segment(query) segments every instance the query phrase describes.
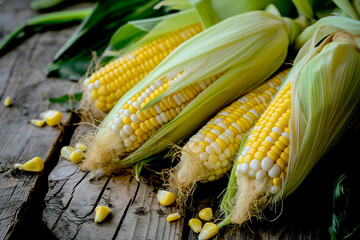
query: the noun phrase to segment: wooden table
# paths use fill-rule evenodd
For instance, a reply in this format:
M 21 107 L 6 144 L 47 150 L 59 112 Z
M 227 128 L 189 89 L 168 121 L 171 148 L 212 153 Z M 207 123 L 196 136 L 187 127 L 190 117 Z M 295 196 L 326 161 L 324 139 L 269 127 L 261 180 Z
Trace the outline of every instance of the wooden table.
M 79 118 L 74 114 L 68 112 L 60 105 L 49 106 L 48 97 L 58 97 L 68 92 L 75 83 L 62 79 L 49 79 L 43 74 L 43 70 L 63 43 L 69 38 L 76 26 L 65 29 L 36 34 L 8 53 L 0 59 L 0 99 L 2 104 L 6 96 L 12 96 L 13 107 L 7 108 L 0 104 L 0 239 L 22 239 L 26 238 L 51 239 L 197 239 L 197 235 L 190 230 L 187 223 L 191 217 L 197 216 L 198 211 L 204 207 L 213 207 L 216 217 L 220 217 L 218 207 L 227 182 L 227 177 L 222 180 L 207 184 L 200 184 L 194 194 L 191 206 L 183 211 L 174 207 L 167 208 L 160 205 L 156 198 L 156 191 L 163 186 L 157 175 L 148 169 L 144 173 L 144 177 L 147 181 L 138 182 L 131 175 L 113 176 L 90 182 L 89 173 L 80 171 L 76 165 L 60 157 L 61 146 L 70 145 L 82 134 L 92 128 L 86 125 L 77 125 Z M 327 229 L 331 224 L 331 200 L 332 178 L 325 173 L 330 169 L 331 162 L 317 167 L 301 187 L 292 195 L 279 204 L 276 213 L 268 209 L 264 211 L 267 220 L 259 221 L 255 220 L 241 227 L 223 228 L 217 239 L 329 239 Z M 0 6 L 0 39 L 4 38 L 7 33 L 25 20 L 38 14 L 30 9 L 30 0 L 6 0 Z M 40 113 L 50 108 L 61 110 L 64 114 L 62 127 L 49 127 L 37 128 L 30 124 L 31 119 L 38 118 Z M 14 163 L 22 163 L 36 156 L 41 157 L 45 162 L 45 170 L 39 174 L 29 173 L 13 170 Z M 108 220 L 100 224 L 94 222 L 94 208 L 99 204 L 105 204 L 111 207 L 112 213 Z M 166 215 L 176 211 L 181 212 L 181 220 L 171 223 L 166 222 Z M 149 169 L 159 168 L 160 164 L 149 165 Z

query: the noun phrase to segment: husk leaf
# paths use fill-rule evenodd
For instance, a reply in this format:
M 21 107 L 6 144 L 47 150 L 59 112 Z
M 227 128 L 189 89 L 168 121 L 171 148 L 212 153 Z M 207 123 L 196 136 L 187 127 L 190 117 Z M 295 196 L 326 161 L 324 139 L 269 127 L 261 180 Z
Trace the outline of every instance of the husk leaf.
M 356 36 L 350 34 L 331 26 L 334 32 L 319 44 L 324 32 L 329 32 L 329 26 L 321 26 L 313 36 L 303 47 L 296 58 L 294 67 L 288 75 L 284 86 L 291 81 L 291 115 L 289 124 L 290 128 L 290 152 L 287 176 L 281 190 L 278 194 L 267 196 L 267 201 L 259 206 L 249 206 L 247 217 L 239 220 L 234 218 L 234 213 L 238 214 L 237 207 L 241 205 L 237 197 L 248 193 L 240 191 L 239 180 L 236 184 L 235 165 L 230 178 L 229 185 L 221 206 L 225 214 L 225 220 L 219 226 L 228 225 L 231 221 L 240 223 L 252 216 L 258 216 L 259 212 L 269 204 L 277 202 L 292 193 L 302 183 L 313 167 L 330 149 L 339 139 L 351 125 L 354 115 L 360 103 L 360 58 L 359 47 L 355 42 Z M 356 29 L 356 26 L 347 26 L 347 29 Z M 243 151 L 241 146 L 239 153 Z M 268 192 L 264 192 L 265 197 Z
M 191 84 L 219 73 L 224 73 L 221 77 L 195 98 L 177 117 L 162 127 L 139 148 L 127 157 L 115 159 L 117 166 L 130 166 L 152 155 L 162 152 L 172 143 L 176 143 L 192 134 L 206 121 L 220 109 L 265 80 L 281 66 L 287 54 L 289 43 L 289 38 L 285 23 L 281 18 L 262 11 L 255 11 L 238 15 L 223 21 L 192 38 L 181 45 L 173 52 L 137 85 L 123 96 L 102 123 L 96 138 L 105 138 L 108 133 L 106 126 L 119 109 L 137 92 L 159 79 L 164 77 L 171 78 L 184 69 L 184 72 L 175 80 L 176 84 L 171 85 L 162 97 L 178 91 Z M 150 104 L 150 105 L 160 99 L 160 97 Z

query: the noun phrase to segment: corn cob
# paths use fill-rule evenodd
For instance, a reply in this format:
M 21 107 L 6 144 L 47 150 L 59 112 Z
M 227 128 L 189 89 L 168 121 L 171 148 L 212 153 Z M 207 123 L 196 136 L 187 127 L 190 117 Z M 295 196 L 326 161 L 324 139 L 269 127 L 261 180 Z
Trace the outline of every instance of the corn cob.
M 302 47 L 295 60 L 295 64 L 284 85 L 247 138 L 247 142 L 240 151 L 229 182 L 229 186 L 221 206 L 227 215 L 225 219 L 219 226 L 223 226 L 231 222 L 242 224 L 248 219 L 254 216 L 260 217 L 261 210 L 270 203 L 274 203 L 292 193 L 301 183 L 309 173 L 314 165 L 322 158 L 344 133 L 354 119 L 356 110 L 360 104 L 360 68 L 359 70 L 360 58 L 358 36 L 360 32 L 360 23 L 343 17 L 330 17 L 323 21 L 327 26 L 321 26 L 317 33 Z M 339 30 L 340 25 L 350 31 Z
M 268 177 L 271 182 L 271 188 L 270 192 L 274 194 L 278 192 L 282 183 L 286 176 L 288 160 L 289 160 L 290 138 L 289 124 L 291 100 L 291 83 L 289 82 L 279 93 L 271 103 L 269 107 L 260 118 L 254 129 L 249 136 L 246 144 L 237 162 L 235 175 L 246 174 L 250 177 L 255 178 L 258 182 Z
M 148 156 L 159 153 L 168 147 L 168 142 L 176 142 L 187 137 L 203 122 L 222 107 L 231 102 L 266 79 L 278 69 L 285 58 L 289 42 L 289 33 L 286 29 L 287 22 L 280 17 L 261 11 L 241 14 L 226 20 L 206 30 L 182 44 L 164 61 L 138 84 L 123 96 L 103 121 L 95 138 L 90 136 L 90 145 L 82 168 L 94 170 L 101 168 L 107 172 L 117 167 L 127 167 L 137 163 Z M 245 21 L 249 23 L 234 27 L 234 23 Z M 261 66 L 262 71 L 254 70 Z M 249 51 L 255 47 L 256 51 Z
M 84 81 L 85 94 L 89 95 L 88 99 L 96 105 L 94 106 L 104 112 L 109 112 L 121 97 L 141 80 L 178 46 L 185 41 L 202 31 L 203 27 L 199 22 L 180 29 L 157 39 L 147 44 L 132 52 L 125 55 L 101 68 Z
M 170 185 L 186 185 L 195 184 L 194 179 L 200 179 L 201 182 L 213 181 L 220 178 L 231 169 L 233 159 L 240 146 L 244 136 L 257 120 L 262 113 L 266 108 L 276 93 L 286 75 L 289 70 L 285 70 L 237 100 L 222 110 L 194 135 L 189 140 L 181 151 L 181 161 L 178 168 L 172 176 L 175 182 Z

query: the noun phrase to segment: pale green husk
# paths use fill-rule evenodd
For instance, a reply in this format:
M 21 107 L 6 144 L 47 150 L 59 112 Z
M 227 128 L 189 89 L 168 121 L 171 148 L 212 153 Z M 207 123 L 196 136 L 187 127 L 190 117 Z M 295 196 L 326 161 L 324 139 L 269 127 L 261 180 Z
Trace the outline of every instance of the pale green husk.
M 267 202 L 260 204 L 259 208 L 249 206 L 249 217 L 255 215 L 270 203 L 274 203 L 292 193 L 302 183 L 313 167 L 330 149 L 351 125 L 360 103 L 360 54 L 359 50 L 360 22 L 349 21 L 341 17 L 334 17 L 332 22 L 336 22 L 336 26 L 324 25 L 319 27 L 312 37 L 301 49 L 295 61 L 295 65 L 288 75 L 284 86 L 290 81 L 292 90 L 291 97 L 290 138 L 290 152 L 287 176 L 281 190 L 278 194 L 270 196 L 268 192 L 263 195 L 267 197 Z M 239 193 L 235 172 L 236 164 L 234 164 L 227 191 L 222 202 L 221 207 L 225 214 L 225 220 L 218 225 L 221 227 L 237 220 L 231 217 L 236 213 L 236 206 L 242 205 L 237 200 Z M 340 30 L 339 26 L 345 26 L 354 39 L 345 37 L 333 39 L 334 33 Z M 324 36 L 330 33 L 332 34 L 324 40 Z M 241 153 L 242 147 L 238 152 Z
M 220 109 L 265 80 L 279 68 L 285 59 L 290 41 L 286 22 L 282 18 L 263 11 L 254 11 L 235 16 L 219 23 L 192 38 L 181 45 L 173 52 L 137 85 L 123 96 L 102 123 L 95 140 L 100 139 L 106 139 L 106 127 L 113 116 L 135 93 L 159 79 L 166 77 L 170 79 L 184 69 L 184 71 L 169 88 L 166 92 L 150 103 L 151 104 L 196 82 L 219 73 L 225 72 L 221 77 L 201 93 L 175 118 L 161 128 L 152 136 L 137 150 L 125 158 L 116 160 L 117 166 L 129 166 L 138 162 L 145 158 L 161 152 L 167 149 L 170 143 L 177 143 L 194 133 L 203 123 Z

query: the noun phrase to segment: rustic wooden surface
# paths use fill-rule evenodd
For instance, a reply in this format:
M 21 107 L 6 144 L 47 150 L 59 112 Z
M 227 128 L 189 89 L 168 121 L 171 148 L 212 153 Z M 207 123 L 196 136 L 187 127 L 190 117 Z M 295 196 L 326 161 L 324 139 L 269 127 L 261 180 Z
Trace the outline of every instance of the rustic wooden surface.
M 162 207 L 156 199 L 156 191 L 163 186 L 159 178 L 153 171 L 145 170 L 143 176 L 146 181 L 138 182 L 130 175 L 105 177 L 94 181 L 89 181 L 90 174 L 79 170 L 76 165 L 60 157 L 60 150 L 62 146 L 75 143 L 78 137 L 92 128 L 87 125 L 73 125 L 79 120 L 74 114 L 70 114 L 61 106 L 55 105 L 50 107 L 61 110 L 64 115 L 62 127 L 52 127 L 36 128 L 29 123 L 31 119 L 38 117 L 39 113 L 49 108 L 48 97 L 57 97 L 65 94 L 74 83 L 60 79 L 47 79 L 43 73 L 43 68 L 48 64 L 55 53 L 76 28 L 71 28 L 38 34 L 25 41 L 19 46 L 0 58 L 0 98 L 1 104 L 7 95 L 13 98 L 13 106 L 9 109 L 0 104 L 0 239 L 23 239 L 30 236 L 35 236 L 39 239 L 178 239 L 197 239 L 197 235 L 192 232 L 187 224 L 189 218 L 196 217 L 200 209 L 211 206 L 214 210 L 216 218 L 220 218 L 218 207 L 228 178 L 210 184 L 200 184 L 192 197 L 191 206 L 182 211 L 174 207 Z M 329 172 L 335 160 L 329 159 L 329 163 L 316 168 L 310 176 L 298 190 L 279 205 L 276 213 L 268 209 L 264 211 L 267 220 L 259 221 L 255 220 L 240 228 L 223 228 L 216 239 L 330 239 L 326 229 L 331 225 L 331 199 L 332 179 L 329 174 L 323 174 Z M 21 22 L 37 14 L 30 9 L 30 0 L 6 0 L 0 6 L 0 39 Z M 45 171 L 39 174 L 21 172 L 13 169 L 13 163 L 22 162 L 39 155 L 45 162 Z M 99 204 L 110 206 L 112 213 L 108 219 L 100 224 L 94 223 L 94 208 Z M 180 221 L 170 223 L 166 222 L 166 215 L 177 210 L 183 216 Z M 158 169 L 161 164 L 156 164 L 148 167 Z M 341 149 L 349 149 L 346 144 Z M 341 155 L 334 154 L 334 158 Z

